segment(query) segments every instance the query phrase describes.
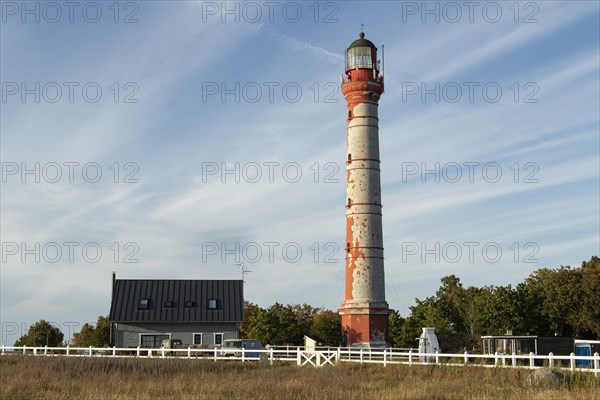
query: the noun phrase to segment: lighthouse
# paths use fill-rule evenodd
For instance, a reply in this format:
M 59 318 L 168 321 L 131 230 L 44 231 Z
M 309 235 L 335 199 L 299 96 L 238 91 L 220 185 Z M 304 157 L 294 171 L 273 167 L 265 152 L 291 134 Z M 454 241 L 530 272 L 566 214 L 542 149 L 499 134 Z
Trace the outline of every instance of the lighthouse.
M 359 38 L 351 43 L 346 52 L 345 73 L 341 88 L 347 102 L 347 168 L 346 191 L 345 296 L 341 309 L 343 344 L 349 346 L 380 347 L 389 345 L 389 308 L 385 298 L 385 290 L 380 171 L 378 102 L 384 90 L 383 76 L 380 74 L 376 46 L 361 32 Z

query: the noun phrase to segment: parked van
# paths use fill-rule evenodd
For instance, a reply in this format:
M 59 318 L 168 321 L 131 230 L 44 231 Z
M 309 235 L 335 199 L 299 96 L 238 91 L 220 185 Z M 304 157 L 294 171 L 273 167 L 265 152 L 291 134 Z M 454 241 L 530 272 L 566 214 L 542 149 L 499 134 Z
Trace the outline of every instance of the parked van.
M 220 354 L 221 356 L 242 357 L 242 349 L 245 349 L 244 353 L 244 357 L 253 358 L 259 358 L 261 353 L 250 351 L 253 350 L 262 350 L 262 344 L 260 340 L 256 339 L 226 339 L 223 343 Z
M 161 348 L 164 349 L 178 349 L 183 348 L 183 345 L 182 340 L 178 339 L 163 339 L 162 342 Z M 169 351 L 165 351 L 164 355 L 176 355 L 181 354 L 181 353 Z

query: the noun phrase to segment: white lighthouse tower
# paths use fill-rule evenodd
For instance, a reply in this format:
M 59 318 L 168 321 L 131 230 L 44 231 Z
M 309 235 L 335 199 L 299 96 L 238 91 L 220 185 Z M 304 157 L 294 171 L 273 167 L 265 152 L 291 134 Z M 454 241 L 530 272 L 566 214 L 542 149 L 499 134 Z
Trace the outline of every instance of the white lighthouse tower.
M 351 43 L 346 52 L 346 71 L 342 86 L 342 92 L 347 100 L 348 112 L 347 144 L 346 225 L 345 299 L 339 312 L 342 317 L 342 329 L 345 345 L 377 347 L 389 345 L 389 308 L 385 298 L 384 266 L 380 172 L 378 113 L 378 102 L 384 90 L 383 78 L 380 74 L 376 47 L 361 31 L 360 38 Z

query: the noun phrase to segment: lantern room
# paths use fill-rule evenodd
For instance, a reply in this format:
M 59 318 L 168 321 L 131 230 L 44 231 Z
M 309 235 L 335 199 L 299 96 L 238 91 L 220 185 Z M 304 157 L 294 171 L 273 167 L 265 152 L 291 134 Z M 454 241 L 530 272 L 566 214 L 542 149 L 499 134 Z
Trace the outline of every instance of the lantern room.
M 364 37 L 365 36 L 364 32 L 360 32 L 360 38 L 351 43 L 346 52 L 346 74 L 349 81 L 377 81 L 378 79 L 379 71 L 377 57 L 377 49 L 375 45 Z

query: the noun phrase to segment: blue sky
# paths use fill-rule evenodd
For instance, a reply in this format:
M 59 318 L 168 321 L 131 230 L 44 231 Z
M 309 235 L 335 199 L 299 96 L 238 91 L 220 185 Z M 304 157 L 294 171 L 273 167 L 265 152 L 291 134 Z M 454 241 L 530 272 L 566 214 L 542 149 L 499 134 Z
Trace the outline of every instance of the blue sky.
M 363 23 L 367 38 L 385 49 L 386 91 L 380 102 L 380 133 L 387 301 L 406 316 L 413 301 L 433 294 L 443 276 L 456 273 L 465 286 L 517 284 L 539 267 L 575 266 L 600 252 L 599 164 L 599 4 L 593 1 L 475 2 L 472 10 L 462 2 L 247 2 L 138 1 L 134 2 L 76 2 L 73 11 L 58 3 L 2 2 L 1 55 L 2 258 L 1 285 L 2 343 L 12 344 L 31 322 L 44 318 L 57 324 L 67 333 L 109 311 L 111 270 L 120 278 L 239 279 L 238 260 L 252 272 L 246 276 L 245 299 L 266 306 L 275 303 L 307 303 L 337 310 L 343 299 L 346 104 L 339 88 L 346 46 L 357 37 Z

